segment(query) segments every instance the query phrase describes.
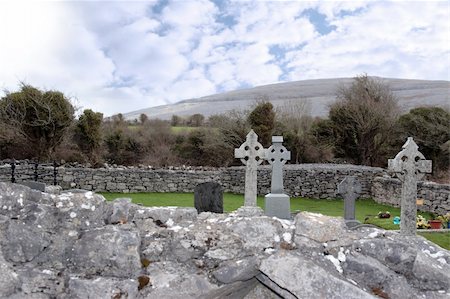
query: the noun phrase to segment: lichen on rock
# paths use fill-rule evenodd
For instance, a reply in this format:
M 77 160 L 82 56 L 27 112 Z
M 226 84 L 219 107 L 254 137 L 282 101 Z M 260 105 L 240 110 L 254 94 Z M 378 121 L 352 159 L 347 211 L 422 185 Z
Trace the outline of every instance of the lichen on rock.
M 223 214 L 199 213 L 193 208 L 161 207 L 148 208 L 132 204 L 129 199 L 107 202 L 101 195 L 80 190 L 55 194 L 35 192 L 24 186 L 0 182 L 0 298 L 259 298 L 447 298 L 450 294 L 450 253 L 419 236 L 403 237 L 397 233 L 364 226 L 348 229 L 342 219 L 304 212 L 297 214 L 293 220 L 283 220 L 262 216 L 245 216 L 238 213 Z

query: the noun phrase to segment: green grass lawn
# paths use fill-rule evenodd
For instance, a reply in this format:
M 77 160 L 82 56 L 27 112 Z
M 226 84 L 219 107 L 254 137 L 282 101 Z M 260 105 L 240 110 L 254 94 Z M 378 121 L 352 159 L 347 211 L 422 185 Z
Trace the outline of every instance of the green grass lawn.
M 198 130 L 202 127 L 197 127 L 179 126 L 172 126 L 171 128 L 171 132 L 175 134 L 186 133 L 191 132 L 197 130 Z
M 393 207 L 379 204 L 370 199 L 356 200 L 356 218 L 362 223 L 366 223 L 375 225 L 385 229 L 394 230 L 399 229 L 399 225 L 394 225 L 392 219 L 396 216 L 400 216 L 400 209 Z M 193 207 L 194 203 L 194 197 L 193 193 L 130 193 L 126 194 L 120 193 L 100 193 L 108 200 L 113 200 L 117 198 L 124 197 L 132 198 L 132 202 L 141 204 L 144 206 L 170 206 Z M 344 204 L 342 200 L 330 200 L 303 198 L 291 198 L 291 211 L 306 211 L 318 213 L 331 216 L 343 216 Z M 224 211 L 230 212 L 235 210 L 243 205 L 244 199 L 243 195 L 224 193 Z M 418 232 L 431 241 L 450 251 L 450 233 L 422 233 Z M 379 219 L 375 217 L 380 211 L 383 212 L 389 211 L 391 215 L 390 219 Z M 264 207 L 264 197 L 259 196 L 257 200 L 257 206 Z M 418 212 L 427 219 L 433 217 L 431 213 Z

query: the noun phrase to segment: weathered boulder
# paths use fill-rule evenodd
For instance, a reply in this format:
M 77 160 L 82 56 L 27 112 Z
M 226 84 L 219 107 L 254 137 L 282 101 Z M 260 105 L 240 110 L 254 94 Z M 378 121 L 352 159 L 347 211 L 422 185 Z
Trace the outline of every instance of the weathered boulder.
M 376 298 L 376 297 L 362 290 L 345 279 L 345 277 L 338 277 L 327 271 L 310 260 L 305 259 L 304 257 L 298 254 L 290 252 L 279 252 L 262 261 L 260 269 L 263 274 L 276 284 L 286 291 L 286 297 L 297 298 L 353 298 L 357 299 L 366 298 Z
M 68 286 L 69 298 L 76 299 L 94 298 L 99 299 L 137 298 L 138 294 L 138 281 L 131 279 L 120 280 L 115 278 L 109 278 L 97 277 L 93 279 L 83 279 L 76 277 L 72 277 L 69 279 Z
M 245 281 L 250 279 L 256 276 L 259 272 L 259 264 L 260 262 L 258 258 L 254 256 L 252 256 L 237 260 L 229 261 L 222 263 L 218 269 L 213 271 L 212 274 L 219 282 L 227 284 L 232 283 L 236 281 Z
M 300 236 L 306 237 L 311 240 L 321 243 L 333 241 L 338 240 L 343 237 L 347 234 L 347 230 L 344 219 L 327 216 L 321 214 L 305 212 L 300 212 L 295 217 L 296 228 L 295 232 L 296 238 Z
M 83 276 L 90 275 L 100 275 L 123 278 L 134 277 L 138 274 L 141 268 L 140 255 L 139 257 L 140 237 L 138 231 L 130 226 L 115 226 L 110 225 L 103 227 L 85 231 L 74 244 L 71 253 L 67 254 L 68 266 L 73 272 Z
M 211 283 L 204 274 L 206 273 L 197 273 L 197 270 L 187 267 L 186 264 L 179 264 L 181 263 L 166 261 L 168 262 L 163 262 L 151 263 L 146 269 L 150 279 L 147 285 L 142 288 L 142 298 L 201 298 L 218 287 Z
M 63 227 L 79 230 L 91 229 L 97 227 L 101 227 L 105 225 L 107 214 L 107 204 L 104 197 L 89 191 L 85 192 L 64 192 L 60 195 L 54 198 L 54 204 L 58 209 L 59 221 L 61 221 Z
M 130 212 L 130 207 L 132 210 L 131 198 L 118 198 L 113 201 L 112 206 L 112 214 L 109 219 L 109 223 L 114 224 L 119 224 L 117 223 L 123 224 L 127 223 L 131 220 L 133 215 Z
M 19 275 L 14 271 L 11 265 L 4 260 L 1 250 L 0 251 L 0 298 L 6 298 L 15 293 L 19 289 L 20 285 Z
M 17 220 L 11 220 L 5 231 L 4 231 L 2 240 L 0 240 L 3 253 L 6 260 L 12 263 L 24 263 L 33 261 L 36 258 L 49 246 L 51 242 L 49 234 L 34 226 L 28 226 Z

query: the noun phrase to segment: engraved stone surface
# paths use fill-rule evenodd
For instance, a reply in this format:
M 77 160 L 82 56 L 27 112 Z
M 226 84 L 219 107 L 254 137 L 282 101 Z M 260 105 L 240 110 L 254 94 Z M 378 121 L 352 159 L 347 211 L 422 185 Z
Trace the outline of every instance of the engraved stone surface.
M 417 207 L 416 203 L 417 193 L 417 181 L 423 178 L 426 173 L 431 173 L 432 169 L 432 160 L 426 160 L 422 153 L 418 152 L 418 147 L 412 137 L 408 137 L 407 141 L 402 147 L 402 151 L 399 152 L 394 159 L 388 159 L 388 170 L 392 173 L 402 182 L 401 203 L 401 214 L 400 233 L 404 235 L 414 235 L 416 232 L 416 227 Z
M 198 213 L 205 212 L 223 213 L 223 193 L 222 188 L 220 184 L 215 182 L 206 182 L 196 186 L 194 192 L 194 205 Z

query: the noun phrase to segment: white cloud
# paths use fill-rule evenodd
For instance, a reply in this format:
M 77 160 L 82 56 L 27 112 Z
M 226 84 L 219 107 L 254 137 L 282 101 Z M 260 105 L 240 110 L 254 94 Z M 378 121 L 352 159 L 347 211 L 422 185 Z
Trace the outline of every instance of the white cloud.
M 287 79 L 292 80 L 353 76 L 365 72 L 371 75 L 405 78 L 450 79 L 450 34 L 448 2 L 328 1 L 313 2 L 301 1 L 229 1 L 217 4 L 207 0 L 173 1 L 164 6 L 155 1 L 62 2 L 0 1 L 0 88 L 15 89 L 20 79 L 42 88 L 55 88 L 77 98 L 81 106 L 109 114 L 129 111 L 248 86 L 267 84 Z M 306 12 L 314 8 L 325 17 L 326 23 L 336 29 L 325 35 L 321 35 Z
M 435 79 L 449 79 L 449 36 L 450 30 L 446 8 L 447 4 L 442 2 L 431 2 L 426 4 L 418 2 L 401 2 L 397 3 L 379 2 L 369 4 L 360 14 L 352 16 L 338 17 L 340 11 L 331 9 L 334 13 L 330 18 L 334 20 L 330 23 L 337 27 L 336 31 L 311 41 L 301 51 L 288 53 L 289 65 L 293 70 L 290 75 L 290 80 L 344 76 L 353 76 L 359 73 L 366 72 L 370 74 L 389 77 Z

